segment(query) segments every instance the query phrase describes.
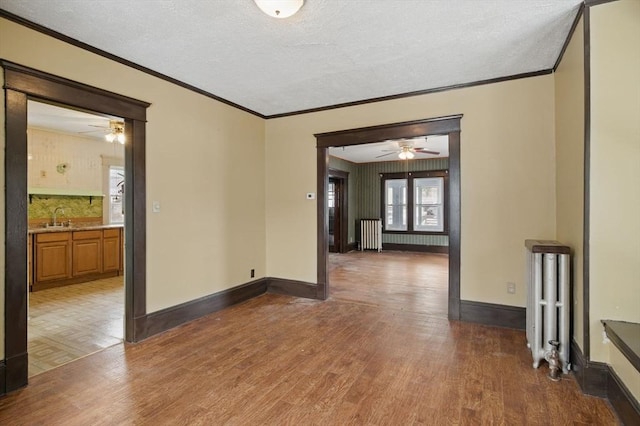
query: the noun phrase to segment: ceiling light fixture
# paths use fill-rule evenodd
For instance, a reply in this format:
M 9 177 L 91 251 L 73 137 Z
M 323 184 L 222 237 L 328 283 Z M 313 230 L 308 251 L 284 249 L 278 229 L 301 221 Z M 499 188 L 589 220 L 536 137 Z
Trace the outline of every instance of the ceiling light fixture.
M 120 144 L 124 144 L 126 139 L 124 133 L 124 123 L 113 120 L 111 120 L 109 124 L 111 131 L 104 137 L 108 142 L 112 143 L 115 141 L 119 142 Z
M 413 159 L 415 155 L 412 150 L 413 149 L 409 146 L 402 146 L 402 151 L 400 151 L 398 155 L 400 159 L 404 160 Z
M 277 18 L 286 18 L 294 15 L 302 6 L 305 0 L 254 0 L 257 6 L 267 15 Z

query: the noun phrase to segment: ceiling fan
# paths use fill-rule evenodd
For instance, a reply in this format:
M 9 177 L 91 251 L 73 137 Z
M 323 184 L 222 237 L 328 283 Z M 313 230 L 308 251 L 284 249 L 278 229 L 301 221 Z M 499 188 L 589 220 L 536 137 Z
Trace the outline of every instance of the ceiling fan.
M 404 139 L 397 142 L 398 144 L 398 148 L 389 150 L 382 150 L 382 152 L 388 152 L 378 156 L 375 158 L 379 158 L 394 154 L 397 154 L 400 159 L 405 160 L 411 159 L 415 157 L 415 154 L 424 154 L 439 155 L 440 152 L 435 151 L 422 147 L 415 147 L 411 142 L 421 139 L 426 141 L 426 137 L 421 137 L 423 138 L 419 138 L 408 140 Z
M 82 134 L 86 133 L 103 132 L 105 133 L 105 138 L 108 142 L 112 142 L 117 141 L 122 144 L 125 144 L 124 122 L 117 120 L 109 120 L 109 126 L 89 125 L 91 127 L 95 127 L 101 130 L 94 130 L 78 132 L 78 133 Z

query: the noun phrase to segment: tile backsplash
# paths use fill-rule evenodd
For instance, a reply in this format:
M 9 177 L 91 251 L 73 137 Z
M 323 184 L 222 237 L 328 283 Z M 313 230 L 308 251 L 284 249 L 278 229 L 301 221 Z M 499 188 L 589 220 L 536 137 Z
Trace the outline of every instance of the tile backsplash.
M 29 220 L 40 219 L 47 220 L 51 220 L 54 210 L 58 207 L 64 208 L 64 214 L 58 214 L 59 220 L 66 220 L 72 218 L 102 217 L 103 213 L 103 197 L 96 196 L 92 197 L 86 196 L 70 196 L 48 195 L 32 195 L 28 206 L 28 216 Z

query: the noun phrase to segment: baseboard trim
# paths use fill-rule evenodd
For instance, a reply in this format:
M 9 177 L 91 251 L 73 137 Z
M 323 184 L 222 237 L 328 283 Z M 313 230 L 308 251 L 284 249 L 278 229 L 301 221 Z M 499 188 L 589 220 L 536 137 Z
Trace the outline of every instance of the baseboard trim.
M 607 388 L 609 368 L 605 363 L 590 361 L 586 360 L 581 350 L 576 341 L 572 338 L 570 353 L 570 358 L 572 365 L 572 370 L 583 393 L 594 396 L 606 398 L 608 392 Z
M 24 353 L 13 357 L 5 358 L 0 365 L 0 395 L 3 395 L 27 386 L 28 382 L 28 353 Z
M 383 243 L 382 250 L 401 251 L 417 252 L 432 253 L 440 253 L 449 254 L 449 247 L 447 246 L 422 245 L 410 244 Z
M 613 369 L 609 366 L 608 370 L 607 385 L 607 397 L 608 399 L 622 423 L 626 425 L 636 425 L 640 424 L 640 406 L 638 402 Z
M 318 299 L 318 287 L 316 284 L 300 281 L 270 277 L 268 280 L 268 292 L 271 293 L 313 299 Z
M 6 379 L 5 360 L 0 360 L 0 396 L 6 394 Z
M 263 278 L 191 301 L 152 313 L 140 318 L 135 321 L 136 327 L 136 336 L 141 340 L 199 318 L 253 298 L 265 293 L 267 290 L 267 279 Z
M 463 321 L 477 323 L 492 326 L 524 330 L 526 326 L 526 309 L 522 307 L 494 304 L 474 301 L 460 300 L 460 319 Z

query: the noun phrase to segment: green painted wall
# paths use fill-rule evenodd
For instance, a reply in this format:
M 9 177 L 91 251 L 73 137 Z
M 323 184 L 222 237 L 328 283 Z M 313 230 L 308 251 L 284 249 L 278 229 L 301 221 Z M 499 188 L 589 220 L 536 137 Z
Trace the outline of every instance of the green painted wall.
M 349 172 L 349 237 L 351 242 L 352 231 L 356 241 L 359 239 L 358 221 L 363 218 L 380 218 L 380 173 L 391 173 L 436 170 L 448 170 L 448 158 L 425 159 L 417 160 L 380 162 L 356 164 L 334 157 L 329 157 L 329 167 Z M 439 235 L 383 234 L 383 243 L 444 246 L 448 246 L 448 236 Z
M 103 197 L 92 197 L 90 203 L 90 197 L 86 196 L 69 196 L 47 195 L 32 195 L 31 200 L 28 204 L 28 216 L 29 220 L 40 219 L 44 221 L 51 221 L 54 210 L 58 207 L 64 208 L 64 214 L 58 214 L 59 220 L 65 220 L 72 218 L 98 217 L 102 218 L 103 212 Z

